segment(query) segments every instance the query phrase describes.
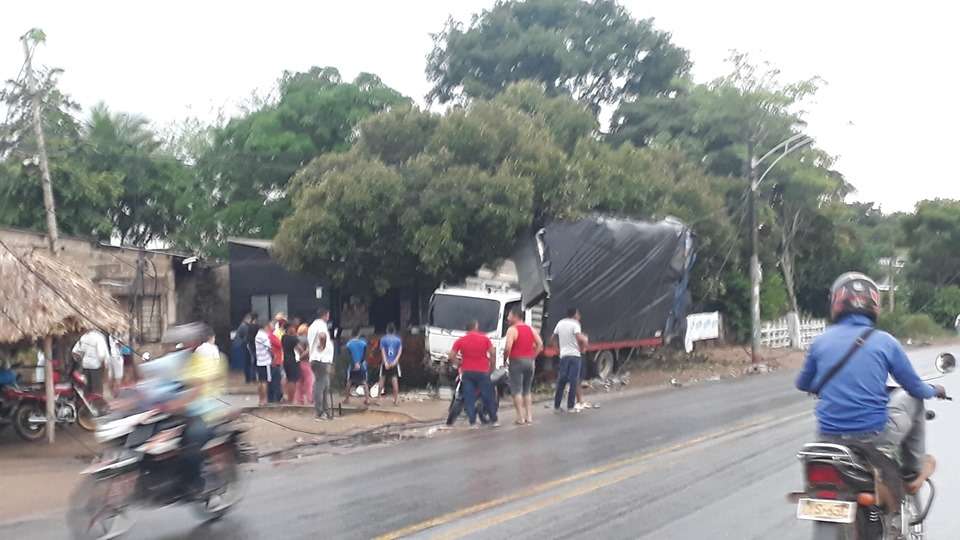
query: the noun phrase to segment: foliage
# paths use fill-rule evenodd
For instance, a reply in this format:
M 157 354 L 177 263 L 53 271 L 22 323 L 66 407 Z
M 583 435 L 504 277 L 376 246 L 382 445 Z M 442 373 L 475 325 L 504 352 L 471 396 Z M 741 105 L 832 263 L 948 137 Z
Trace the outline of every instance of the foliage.
M 885 312 L 881 314 L 877 324 L 878 328 L 888 332 L 901 340 L 920 340 L 940 337 L 945 334 L 944 329 L 928 315 L 923 313 L 909 313 L 898 311 L 893 313 Z
M 217 242 L 230 235 L 273 237 L 281 220 L 291 207 L 286 192 L 288 180 L 314 157 L 326 152 L 346 150 L 353 141 L 354 131 L 359 122 L 375 113 L 395 107 L 409 105 L 410 100 L 384 84 L 374 75 L 363 73 L 351 82 L 344 82 L 335 68 L 313 68 L 304 73 L 285 73 L 279 83 L 279 98 L 246 115 L 232 119 L 214 132 L 212 147 L 197 162 L 205 192 L 211 195 L 211 221 L 216 226 Z
M 927 313 L 939 324 L 943 327 L 952 328 L 958 316 L 960 316 L 960 287 L 954 285 L 941 288 L 937 291 L 935 297 L 928 308 Z
M 541 82 L 549 95 L 566 94 L 596 111 L 603 105 L 615 104 L 628 96 L 657 95 L 670 89 L 673 79 L 687 71 L 689 64 L 687 53 L 671 43 L 669 34 L 655 29 L 651 19 L 636 20 L 614 0 L 529 0 L 525 1 L 503 0 L 473 19 L 468 27 L 453 20 L 448 21 L 443 30 L 434 36 L 434 48 L 428 57 L 427 76 L 434 85 L 427 99 L 443 103 L 464 98 L 492 98 L 516 81 L 531 80 Z
M 954 200 L 937 199 L 924 201 L 917 204 L 915 213 L 903 218 L 902 223 L 905 244 L 909 246 L 911 263 L 908 273 L 909 279 L 931 287 L 938 288 L 949 285 L 960 285 L 960 201 Z

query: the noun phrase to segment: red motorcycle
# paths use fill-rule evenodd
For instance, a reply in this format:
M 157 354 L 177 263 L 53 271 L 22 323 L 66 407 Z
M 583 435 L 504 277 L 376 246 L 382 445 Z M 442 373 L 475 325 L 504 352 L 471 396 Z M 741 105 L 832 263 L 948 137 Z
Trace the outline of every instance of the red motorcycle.
M 15 384 L 3 386 L 0 390 L 0 428 L 5 424 L 12 424 L 17 434 L 26 441 L 38 441 L 44 437 L 46 430 L 46 395 L 44 385 L 34 385 L 23 387 Z M 109 412 L 107 402 L 100 394 L 86 392 L 86 378 L 80 369 L 73 368 L 66 382 L 59 381 L 55 377 L 55 409 L 56 422 L 62 424 L 76 424 L 88 431 L 93 431 L 96 427 L 96 418 Z

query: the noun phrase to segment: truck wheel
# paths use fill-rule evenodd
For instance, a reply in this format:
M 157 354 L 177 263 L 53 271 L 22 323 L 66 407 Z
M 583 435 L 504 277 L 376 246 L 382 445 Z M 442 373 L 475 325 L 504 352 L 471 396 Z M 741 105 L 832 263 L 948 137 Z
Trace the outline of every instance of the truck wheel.
M 596 353 L 593 360 L 593 375 L 597 378 L 604 380 L 608 379 L 614 374 L 616 366 L 616 352 L 613 350 L 604 350 Z

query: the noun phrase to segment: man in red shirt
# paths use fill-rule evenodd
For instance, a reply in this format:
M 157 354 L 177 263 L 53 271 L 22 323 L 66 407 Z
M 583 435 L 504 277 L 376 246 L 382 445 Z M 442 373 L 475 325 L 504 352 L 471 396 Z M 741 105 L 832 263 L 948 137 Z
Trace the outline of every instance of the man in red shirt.
M 449 354 L 449 361 L 456 364 L 459 360 L 464 401 L 470 426 L 475 428 L 476 422 L 476 393 L 479 389 L 484 408 L 489 412 L 493 428 L 499 426 L 490 373 L 495 365 L 495 350 L 493 344 L 487 336 L 478 330 L 479 326 L 478 321 L 472 321 L 466 328 L 468 333 L 455 342 Z
M 534 374 L 535 359 L 543 349 L 543 343 L 540 335 L 524 322 L 524 314 L 520 308 L 514 308 L 509 313 L 508 320 L 511 325 L 506 334 L 506 342 L 504 356 L 509 360 L 509 380 L 511 392 L 516 410 L 516 425 L 532 424 L 532 385 Z

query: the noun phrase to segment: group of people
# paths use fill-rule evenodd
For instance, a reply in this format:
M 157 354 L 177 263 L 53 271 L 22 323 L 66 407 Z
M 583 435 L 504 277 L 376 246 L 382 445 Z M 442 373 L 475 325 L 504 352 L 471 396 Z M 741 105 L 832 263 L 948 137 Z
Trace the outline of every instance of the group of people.
M 318 420 L 333 420 L 333 389 L 337 346 L 329 328 L 330 310 L 321 308 L 313 322 L 308 325 L 295 318 L 290 321 L 283 312 L 261 324 L 256 313 L 246 315 L 235 335 L 235 341 L 246 358 L 244 362 L 247 382 L 257 382 L 260 406 L 272 403 L 311 404 L 315 407 Z M 344 403 L 348 403 L 354 387 L 363 387 L 364 404 L 369 404 L 370 391 L 367 360 L 370 344 L 358 328 L 344 347 L 350 358 L 345 376 Z M 379 340 L 380 360 L 379 388 L 384 389 L 387 381 L 392 383 L 394 405 L 399 403 L 400 360 L 403 347 L 394 325 L 389 324 L 386 335 Z
M 465 408 L 470 426 L 476 427 L 477 416 L 476 401 L 473 396 L 479 395 L 483 407 L 489 413 L 492 426 L 498 426 L 496 390 L 490 376 L 496 368 L 496 350 L 491 340 L 480 330 L 478 321 L 471 321 L 466 328 L 467 334 L 456 340 L 448 356 L 448 360 L 459 368 Z M 515 424 L 520 425 L 529 425 L 533 423 L 532 389 L 535 371 L 535 360 L 544 348 L 544 343 L 538 332 L 524 322 L 524 313 L 520 308 L 515 308 L 508 313 L 509 330 L 507 330 L 504 357 L 507 361 L 509 386 L 516 412 Z M 567 412 L 579 412 L 582 401 L 579 382 L 583 363 L 582 356 L 588 345 L 588 339 L 580 324 L 581 314 L 577 308 L 569 308 L 566 317 L 558 322 L 553 332 L 552 344 L 559 349 L 560 360 L 554 399 L 554 410 L 559 414 L 565 391 L 567 394 Z

